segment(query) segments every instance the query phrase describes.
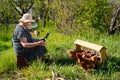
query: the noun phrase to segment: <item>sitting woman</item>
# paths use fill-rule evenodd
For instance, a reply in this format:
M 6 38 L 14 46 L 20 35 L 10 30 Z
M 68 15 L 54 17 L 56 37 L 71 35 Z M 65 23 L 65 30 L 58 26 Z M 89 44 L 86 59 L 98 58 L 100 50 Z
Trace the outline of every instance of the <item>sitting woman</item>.
M 32 15 L 28 13 L 26 13 L 26 15 L 25 13 L 19 21 L 19 23 L 14 30 L 12 39 L 13 45 L 14 50 L 18 58 L 20 58 L 20 57 L 25 59 L 26 63 L 25 65 L 31 63 L 31 62 L 39 57 L 40 59 L 44 56 L 47 51 L 46 47 L 45 46 L 45 41 L 38 39 L 36 39 L 32 38 L 31 34 L 29 32 L 28 28 L 31 24 L 32 22 L 36 22 L 32 19 Z M 21 62 L 22 64 L 22 61 L 20 61 L 17 63 L 19 68 L 19 66 L 23 66 L 18 64 Z

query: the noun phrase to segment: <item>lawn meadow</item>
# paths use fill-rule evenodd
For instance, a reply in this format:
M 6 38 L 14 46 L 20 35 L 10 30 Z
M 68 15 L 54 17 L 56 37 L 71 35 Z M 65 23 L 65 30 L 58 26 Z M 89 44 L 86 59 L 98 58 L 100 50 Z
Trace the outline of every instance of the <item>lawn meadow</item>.
M 46 27 L 44 28 L 40 26 L 39 24 L 37 28 L 39 32 L 40 30 L 40 35 L 36 37 L 34 36 L 32 36 L 36 38 L 40 38 L 44 37 L 47 32 L 50 31 L 50 34 L 46 42 L 46 46 L 48 50 L 46 56 L 49 55 L 50 63 L 40 62 L 35 61 L 28 67 L 26 67 L 22 69 L 18 69 L 16 66 L 16 57 L 11 43 L 12 33 L 14 29 L 14 25 L 8 27 L 8 29 L 4 28 L 6 26 L 2 27 L 2 31 L 0 31 L 0 80 L 45 80 L 46 78 L 50 78 L 50 80 L 52 80 L 52 73 L 51 73 L 53 69 L 61 77 L 65 79 L 66 80 L 120 80 L 120 33 L 118 32 L 117 32 L 113 35 L 109 35 L 107 31 L 109 29 L 104 29 L 103 31 L 99 31 L 98 29 L 87 27 L 82 27 L 77 30 L 75 30 L 68 33 L 70 34 L 66 34 L 66 32 L 58 30 L 55 25 L 51 23 L 47 23 Z M 100 45 L 106 47 L 107 51 L 107 61 L 97 68 L 92 71 L 88 72 L 84 72 L 86 71 L 76 62 L 72 60 L 69 56 L 66 50 L 73 49 L 74 51 L 75 47 L 74 41 L 77 39 L 78 39 L 86 41 Z

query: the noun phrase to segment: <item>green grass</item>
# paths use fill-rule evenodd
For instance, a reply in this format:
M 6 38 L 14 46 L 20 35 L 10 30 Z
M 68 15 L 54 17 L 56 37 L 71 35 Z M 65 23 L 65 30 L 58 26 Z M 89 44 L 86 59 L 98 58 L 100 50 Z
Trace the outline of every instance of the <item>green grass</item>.
M 50 35 L 47 40 L 46 46 L 48 50 L 47 56 L 48 55 L 50 55 L 50 59 L 52 59 L 52 61 L 49 65 L 43 62 L 34 62 L 31 66 L 24 68 L 20 70 L 16 68 L 16 57 L 14 53 L 14 51 L 11 45 L 11 35 L 8 36 L 7 39 L 3 40 L 5 37 L 1 37 L 0 35 L 0 38 L 4 38 L 2 39 L 0 39 L 0 62 L 0 79 L 5 80 L 17 80 L 21 79 L 30 80 L 43 80 L 46 78 L 52 78 L 52 74 L 51 72 L 53 68 L 59 75 L 67 80 L 119 80 L 120 70 L 120 37 L 120 33 L 118 32 L 111 36 L 106 33 L 108 32 L 104 32 L 102 33 L 99 31 L 91 28 L 79 29 L 81 30 L 74 32 L 69 33 L 71 34 L 64 34 L 56 30 L 56 28 L 50 27 L 52 25 L 46 26 L 48 27 L 38 29 L 40 32 L 40 36 L 36 37 L 38 38 L 42 38 L 48 32 L 46 31 L 50 31 Z M 91 72 L 86 72 L 80 67 L 78 63 L 70 59 L 70 58 L 66 51 L 69 49 L 75 49 L 75 46 L 74 41 L 77 39 L 79 39 L 87 41 L 101 45 L 107 48 L 107 60 L 103 65 Z

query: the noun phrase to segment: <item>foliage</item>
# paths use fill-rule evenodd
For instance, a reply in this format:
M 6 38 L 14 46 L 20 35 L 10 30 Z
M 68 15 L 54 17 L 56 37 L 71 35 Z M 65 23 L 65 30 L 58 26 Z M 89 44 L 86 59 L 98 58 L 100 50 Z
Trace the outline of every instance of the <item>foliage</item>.
M 24 13 L 29 12 L 29 11 L 34 3 L 33 1 L 35 0 L 1 0 L 0 3 L 1 3 L 0 8 L 0 14 L 1 12 L 0 17 L 0 23 L 5 24 L 10 24 L 17 23 L 19 18 L 24 14 Z
M 42 23 L 42 27 L 45 27 L 46 25 L 46 23 L 49 19 L 49 13 L 50 15 L 49 7 L 49 3 L 50 5 L 49 0 L 39 0 L 41 1 L 35 0 L 35 3 L 32 9 L 33 10 L 33 14 L 36 20 L 36 22 L 39 22 L 39 19 Z M 38 7 L 38 5 L 39 5 L 39 6 Z
M 6 24 L 10 24 L 15 22 L 17 21 L 15 21 L 17 17 L 18 19 L 18 16 L 13 8 L 9 3 L 9 0 L 1 0 L 0 3 L 1 3 L 0 8 L 0 23 L 8 25 Z
M 93 27 L 98 29 L 100 30 L 104 30 L 108 28 L 110 24 L 113 7 L 106 1 L 108 0 L 86 0 L 68 0 L 70 1 L 62 0 L 20 0 L 16 1 L 12 0 L 1 0 L 1 3 L 5 3 L 0 5 L 0 12 L 2 13 L 0 16 L 0 21 L 4 23 L 10 24 L 14 22 L 18 22 L 18 20 L 23 13 L 29 12 L 29 10 L 32 11 L 34 17 L 37 22 L 42 22 L 42 26 L 45 27 L 47 21 L 51 20 L 55 22 L 59 30 L 63 31 L 68 34 L 69 33 L 72 31 L 80 30 L 81 28 L 87 26 L 87 28 L 89 27 Z
M 19 15 L 21 15 L 21 16 L 26 13 L 29 12 L 34 3 L 34 0 L 12 0 L 8 2 L 12 5 L 11 6 L 16 10 L 17 13 L 18 11 Z
M 58 26 L 59 29 L 65 29 L 66 31 L 66 27 L 69 27 L 71 28 L 76 25 L 73 24 L 76 24 L 75 19 L 75 14 L 74 14 L 76 10 L 76 4 L 78 1 L 79 0 L 75 1 L 73 0 L 69 1 L 63 0 L 57 0 L 59 1 L 54 1 L 51 5 L 51 6 L 53 9 L 54 16 L 52 17 L 54 17 L 54 21 L 55 21 L 57 26 Z M 53 6 L 54 5 L 56 6 Z
M 53 20 L 56 24 L 59 30 L 68 34 L 70 34 L 70 32 L 76 30 L 74 31 L 78 30 L 82 29 L 80 28 L 85 26 L 89 27 L 93 27 L 103 31 L 104 30 L 108 28 L 110 24 L 113 7 L 106 1 L 108 0 L 91 0 L 93 1 L 89 0 L 88 1 L 82 0 L 74 0 L 76 1 L 72 0 L 67 1 L 65 0 L 56 0 L 58 1 L 50 0 L 52 1 L 48 0 L 44 0 L 46 1 L 40 0 L 42 1 L 34 1 L 36 2 L 34 6 L 33 5 L 33 9 L 34 15 L 38 15 L 35 17 L 40 17 L 40 20 L 42 20 L 43 26 L 44 28 L 46 25 L 46 21 L 51 20 Z M 38 5 L 40 6 L 37 6 Z
M 80 17 L 77 17 L 80 19 L 77 19 L 79 24 L 83 26 L 93 27 L 103 31 L 104 30 L 108 28 L 110 24 L 110 21 L 112 13 L 112 7 L 110 7 L 110 4 L 108 4 L 107 0 L 94 0 L 90 1 L 92 0 L 84 1 L 86 0 L 81 0 L 81 4 L 77 10 L 76 15 Z

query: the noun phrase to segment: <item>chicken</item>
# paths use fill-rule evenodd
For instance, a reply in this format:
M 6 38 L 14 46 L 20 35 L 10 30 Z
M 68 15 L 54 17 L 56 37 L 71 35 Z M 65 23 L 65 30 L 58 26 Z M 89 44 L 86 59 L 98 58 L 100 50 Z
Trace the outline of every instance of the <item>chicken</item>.
M 86 70 L 91 69 L 95 67 L 94 60 L 93 62 L 94 58 L 89 58 L 83 57 L 84 56 L 79 53 L 77 54 L 76 55 L 78 62 L 80 65 L 81 66 Z
M 69 55 L 72 59 L 77 61 L 80 65 L 81 66 L 87 71 L 89 69 L 94 69 L 96 65 L 97 65 L 100 60 L 101 59 L 97 57 L 95 53 L 94 53 L 89 50 L 68 50 L 68 53 Z
M 77 61 L 77 59 L 76 54 L 82 52 L 84 50 L 69 50 L 67 51 L 69 55 L 73 60 Z
M 86 57 L 86 53 L 84 52 L 81 53 L 77 53 L 76 55 L 78 63 L 87 71 L 89 69 L 94 69 L 96 65 L 97 65 L 99 60 L 101 59 L 99 58 L 95 55 L 94 55 L 90 57 Z
M 84 57 L 89 58 L 95 55 L 96 55 L 96 54 L 89 50 L 83 50 L 81 53 Z

